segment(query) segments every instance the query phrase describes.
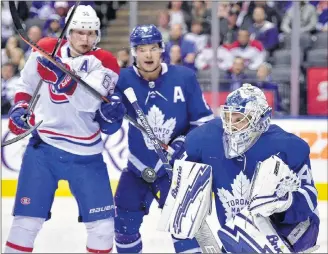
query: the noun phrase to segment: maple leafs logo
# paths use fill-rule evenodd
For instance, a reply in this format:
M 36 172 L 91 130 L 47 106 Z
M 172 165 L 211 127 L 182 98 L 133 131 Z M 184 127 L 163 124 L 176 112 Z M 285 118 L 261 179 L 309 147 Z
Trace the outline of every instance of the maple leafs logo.
M 161 140 L 166 144 L 171 140 L 171 136 L 176 125 L 176 118 L 172 118 L 165 120 L 167 121 L 164 120 L 165 116 L 162 112 L 157 106 L 153 105 L 148 112 L 146 116 L 147 120 L 153 131 L 156 137 Z M 154 150 L 154 147 L 152 142 L 148 137 L 146 134 L 142 133 L 146 145 L 149 150 Z M 138 122 L 141 123 L 139 119 L 138 118 Z
M 220 189 L 218 188 L 217 194 L 224 208 L 225 208 L 226 222 L 231 218 L 232 218 L 245 207 L 248 203 L 249 194 L 250 188 L 250 181 L 247 177 L 247 176 L 242 173 L 244 172 L 240 172 L 236 177 L 231 185 L 232 189 L 232 193 L 231 193 L 223 188 Z

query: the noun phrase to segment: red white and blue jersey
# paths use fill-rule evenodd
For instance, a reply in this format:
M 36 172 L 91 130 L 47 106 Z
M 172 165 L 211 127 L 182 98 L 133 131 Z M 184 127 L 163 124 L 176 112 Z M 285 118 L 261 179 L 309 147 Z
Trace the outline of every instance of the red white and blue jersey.
M 80 83 L 71 95 L 63 93 L 57 93 L 51 84 L 43 82 L 39 92 L 40 98 L 34 111 L 36 118 L 36 122 L 44 120 L 37 130 L 42 140 L 50 145 L 74 154 L 83 155 L 89 155 L 101 153 L 103 149 L 99 126 L 98 122 L 94 121 L 96 110 L 99 108 L 102 101 L 94 96 L 85 88 Z M 67 41 L 63 41 L 57 54 L 61 58 L 63 62 L 69 65 L 71 69 L 87 83 L 104 96 L 113 93 L 118 79 L 119 69 L 116 58 L 111 53 L 100 48 L 96 48 L 85 54 L 77 57 L 72 57 L 70 53 L 70 49 Z M 27 99 L 33 94 L 40 79 L 41 79 L 37 71 L 37 57 L 41 55 L 37 52 L 33 51 L 30 56 L 21 72 L 21 77 L 17 87 L 15 101 Z M 42 48 L 51 53 L 57 41 L 55 38 L 44 38 L 39 41 L 38 45 Z

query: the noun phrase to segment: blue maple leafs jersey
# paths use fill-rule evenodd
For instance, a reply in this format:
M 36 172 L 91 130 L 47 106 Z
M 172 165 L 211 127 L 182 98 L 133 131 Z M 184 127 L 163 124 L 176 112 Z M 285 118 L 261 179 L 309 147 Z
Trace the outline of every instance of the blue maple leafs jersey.
M 167 144 L 179 135 L 184 135 L 195 126 L 200 125 L 214 118 L 212 112 L 206 103 L 194 72 L 186 67 L 169 65 L 162 63 L 162 72 L 158 79 L 152 82 L 147 81 L 140 76 L 136 67 L 129 67 L 121 70 L 118 82 L 116 86 L 116 90 L 122 97 L 123 102 L 127 109 L 127 114 L 134 119 L 137 120 L 135 112 L 132 106 L 124 94 L 124 90 L 130 87 L 134 88 L 139 104 L 144 112 L 151 127 L 158 138 Z M 162 164 L 159 159 L 150 140 L 136 128 L 130 124 L 128 134 L 128 144 L 130 153 L 128 157 L 128 169 L 131 169 L 138 174 L 146 167 L 150 167 L 158 171 Z
M 190 132 L 187 136 L 185 144 L 185 148 L 188 156 L 187 160 L 208 164 L 212 166 L 213 170 L 213 179 L 212 190 L 215 195 L 216 210 L 220 224 L 223 225 L 232 217 L 248 204 L 248 199 L 251 181 L 257 163 L 266 159 L 273 155 L 277 155 L 288 165 L 290 169 L 296 172 L 301 181 L 301 187 L 298 192 L 293 192 L 293 202 L 290 208 L 284 212 L 279 214 L 274 214 L 271 218 L 275 221 L 277 229 L 284 235 L 288 235 L 297 224 L 310 218 L 311 222 L 319 224 L 319 220 L 317 212 L 317 193 L 312 176 L 309 157 L 310 150 L 308 144 L 300 138 L 293 134 L 287 132 L 276 125 L 272 124 L 267 132 L 263 133 L 255 144 L 241 157 L 230 159 L 226 159 L 223 146 L 223 129 L 221 119 L 215 119 Z

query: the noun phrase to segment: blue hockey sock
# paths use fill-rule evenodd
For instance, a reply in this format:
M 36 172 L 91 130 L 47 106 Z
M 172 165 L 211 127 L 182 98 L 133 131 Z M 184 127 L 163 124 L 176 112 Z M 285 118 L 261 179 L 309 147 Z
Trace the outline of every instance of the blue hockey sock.
M 139 233 L 132 235 L 128 235 L 117 233 L 115 233 L 115 237 L 117 252 L 120 253 L 141 253 L 142 249 L 142 244 L 141 237 L 140 233 Z

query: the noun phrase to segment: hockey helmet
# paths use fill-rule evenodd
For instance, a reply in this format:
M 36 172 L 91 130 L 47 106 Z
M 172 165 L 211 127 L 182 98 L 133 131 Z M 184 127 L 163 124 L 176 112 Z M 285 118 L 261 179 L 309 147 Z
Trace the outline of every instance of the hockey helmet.
M 76 9 L 74 15 L 71 20 L 67 30 L 66 36 L 68 39 L 70 35 L 70 31 L 73 29 L 90 30 L 95 30 L 97 33 L 97 38 L 95 42 L 95 45 L 100 41 L 101 37 L 100 25 L 100 21 L 94 9 L 89 5 L 79 5 Z M 68 12 L 67 16 L 66 17 L 65 22 L 67 22 L 70 15 L 72 11 L 74 6 L 72 6 Z
M 158 43 L 160 47 L 161 47 L 163 51 L 161 52 L 164 52 L 165 48 L 161 33 L 155 25 L 151 24 L 149 25 L 140 25 L 135 27 L 132 32 L 130 36 L 130 44 L 131 48 L 132 56 L 136 56 L 135 48 L 140 45 L 144 45 Z

